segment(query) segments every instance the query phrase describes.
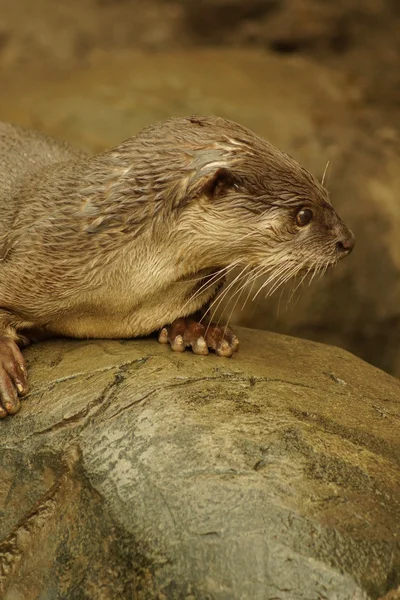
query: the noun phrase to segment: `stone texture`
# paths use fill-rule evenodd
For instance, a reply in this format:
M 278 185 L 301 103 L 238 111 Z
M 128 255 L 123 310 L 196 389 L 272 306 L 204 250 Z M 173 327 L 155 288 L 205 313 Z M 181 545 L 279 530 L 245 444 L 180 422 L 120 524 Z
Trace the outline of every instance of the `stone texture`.
M 26 353 L 33 387 L 19 414 L 1 423 L 0 596 L 6 600 L 52 599 L 224 599 L 340 600 L 393 597 L 400 580 L 400 382 L 344 351 L 312 342 L 243 329 L 240 334 L 242 344 L 240 354 L 231 360 L 174 353 L 154 340 L 118 341 L 54 341 L 32 346 Z
M 395 131 L 366 119 L 354 87 L 350 87 L 343 76 L 299 58 L 281 58 L 256 51 L 204 50 L 185 52 L 169 52 L 148 54 L 129 52 L 109 55 L 99 51 L 88 57 L 86 65 L 45 75 L 38 66 L 23 78 L 4 76 L 3 81 L 7 94 L 0 95 L 0 118 L 40 129 L 93 151 L 114 145 L 157 119 L 196 113 L 217 114 L 243 123 L 292 155 L 321 179 L 328 159 L 330 163 L 327 179 L 333 202 L 345 221 L 355 232 L 357 241 L 355 252 L 321 280 L 297 293 L 294 302 L 287 302 L 290 292 L 281 299 L 279 293 L 269 300 L 261 299 L 255 310 L 251 304 L 243 311 L 239 302 L 233 316 L 234 322 L 248 326 L 264 328 L 339 345 L 395 375 L 400 375 L 399 337 L 400 333 L 400 208 L 397 196 L 399 185 L 398 165 L 400 150 Z

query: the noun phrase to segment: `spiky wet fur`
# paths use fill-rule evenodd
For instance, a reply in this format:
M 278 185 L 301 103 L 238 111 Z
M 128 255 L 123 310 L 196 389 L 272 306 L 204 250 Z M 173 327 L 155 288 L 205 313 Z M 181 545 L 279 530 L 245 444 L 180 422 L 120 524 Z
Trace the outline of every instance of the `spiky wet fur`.
M 73 337 L 132 337 L 147 334 L 180 317 L 194 313 L 213 297 L 223 275 L 235 267 L 242 271 L 241 285 L 259 275 L 266 275 L 275 284 L 301 271 L 323 269 L 338 260 L 337 241 L 349 233 L 330 204 L 326 190 L 298 163 L 243 127 L 218 117 L 173 118 L 153 125 L 113 149 L 93 157 L 87 157 L 49 138 L 5 124 L 0 125 L 0 202 L 2 226 L 0 232 L 0 330 L 18 340 L 18 332 L 32 328 Z M 299 207 L 313 207 L 315 218 L 308 227 L 298 228 L 294 217 Z

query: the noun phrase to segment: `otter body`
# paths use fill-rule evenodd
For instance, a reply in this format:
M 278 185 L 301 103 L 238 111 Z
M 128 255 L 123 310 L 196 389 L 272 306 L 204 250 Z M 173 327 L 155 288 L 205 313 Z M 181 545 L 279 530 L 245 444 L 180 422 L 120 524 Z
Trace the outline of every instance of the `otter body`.
M 215 117 L 176 118 L 153 125 L 109 151 L 90 158 L 48 137 L 0 123 L 0 375 L 1 417 L 19 410 L 18 396 L 27 392 L 26 370 L 18 347 L 47 336 L 122 338 L 141 336 L 161 329 L 160 341 L 169 342 L 175 351 L 191 346 L 196 353 L 206 354 L 209 348 L 229 357 L 238 347 L 233 332 L 185 319 L 207 306 L 220 287 L 224 274 L 235 266 L 246 273 L 294 275 L 301 270 L 310 271 L 331 265 L 351 251 L 355 239 L 331 207 L 326 190 L 298 163 L 240 125 Z

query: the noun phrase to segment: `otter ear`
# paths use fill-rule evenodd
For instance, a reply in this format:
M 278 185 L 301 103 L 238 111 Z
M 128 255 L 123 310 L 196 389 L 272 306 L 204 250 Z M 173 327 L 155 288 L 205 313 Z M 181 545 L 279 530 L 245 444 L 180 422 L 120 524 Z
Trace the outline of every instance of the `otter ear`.
M 220 196 L 229 189 L 230 189 L 236 185 L 236 178 L 230 170 L 226 168 L 220 167 L 212 174 L 208 177 L 204 184 L 203 189 L 204 193 L 211 198 L 216 198 Z

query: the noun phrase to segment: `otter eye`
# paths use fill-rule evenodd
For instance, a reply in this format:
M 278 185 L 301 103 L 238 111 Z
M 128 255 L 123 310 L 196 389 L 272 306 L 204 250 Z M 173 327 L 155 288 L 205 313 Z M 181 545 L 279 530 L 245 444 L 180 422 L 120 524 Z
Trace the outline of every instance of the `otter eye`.
M 313 213 L 311 209 L 304 208 L 306 209 L 300 209 L 297 213 L 296 217 L 296 221 L 297 225 L 301 227 L 306 225 L 309 224 L 313 217 Z

